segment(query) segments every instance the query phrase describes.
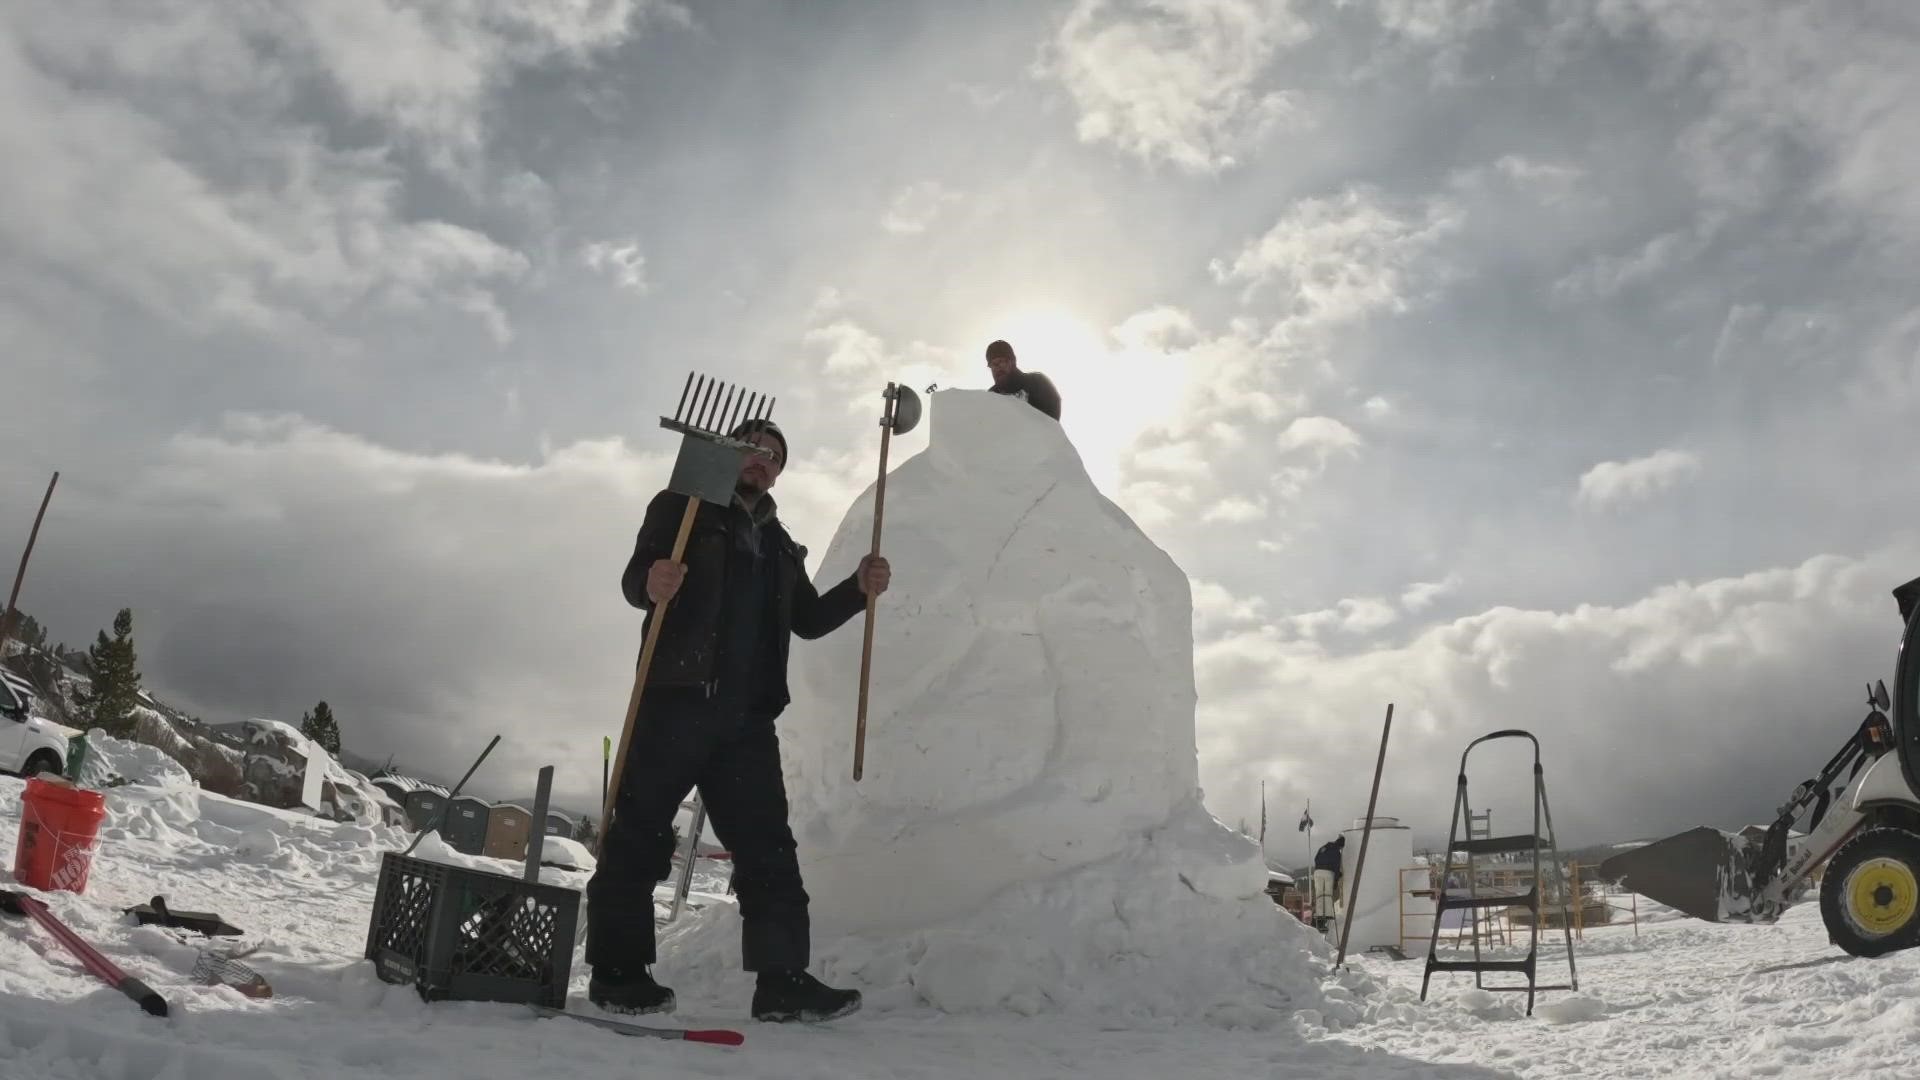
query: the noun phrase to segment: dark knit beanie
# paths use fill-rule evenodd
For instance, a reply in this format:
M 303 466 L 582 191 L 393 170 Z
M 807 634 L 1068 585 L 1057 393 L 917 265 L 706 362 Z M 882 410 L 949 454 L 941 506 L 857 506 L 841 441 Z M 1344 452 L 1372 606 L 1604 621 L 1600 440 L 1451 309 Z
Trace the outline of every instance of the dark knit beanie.
M 779 442 L 782 466 L 789 458 L 788 444 L 784 434 L 777 424 L 769 418 L 745 420 L 730 433 L 733 438 L 744 440 L 747 435 L 756 432 L 763 432 L 772 436 Z

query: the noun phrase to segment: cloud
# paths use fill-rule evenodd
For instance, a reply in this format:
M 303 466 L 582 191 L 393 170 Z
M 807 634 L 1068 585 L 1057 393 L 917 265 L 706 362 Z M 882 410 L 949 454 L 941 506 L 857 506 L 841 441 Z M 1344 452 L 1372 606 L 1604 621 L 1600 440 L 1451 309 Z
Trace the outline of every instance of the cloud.
M 1615 295 L 1629 287 L 1654 281 L 1681 268 L 1701 255 L 1713 240 L 1720 224 L 1720 218 L 1711 217 L 1694 225 L 1655 236 L 1630 255 L 1600 257 L 1554 282 L 1553 290 L 1561 299 L 1583 303 Z
M 1728 827 L 1771 819 L 1773 807 L 1848 734 L 1850 722 L 1833 719 L 1872 677 L 1889 677 L 1900 630 L 1890 589 L 1911 577 L 1920 552 L 1909 545 L 1858 556 L 1819 556 L 1800 563 L 1697 583 L 1673 582 L 1621 606 L 1585 604 L 1565 610 L 1496 608 L 1430 628 L 1401 646 L 1352 652 L 1275 632 L 1242 632 L 1199 644 L 1195 653 L 1203 738 L 1202 781 L 1217 815 L 1256 803 L 1259 778 L 1275 779 L 1284 799 L 1310 798 L 1335 821 L 1363 813 L 1384 705 L 1396 703 L 1381 810 L 1413 825 L 1420 846 L 1444 840 L 1456 759 L 1468 740 L 1497 728 L 1519 726 L 1538 734 L 1556 826 L 1563 846 L 1674 832 L 1696 822 Z M 1483 802 L 1509 815 L 1528 813 L 1526 769 L 1518 754 L 1489 749 L 1476 776 Z M 1213 609 L 1231 609 L 1232 594 L 1210 600 Z
M 1741 8 L 1715 13 L 1671 0 L 1625 0 L 1598 8 L 1600 22 L 1621 38 L 1648 32 L 1665 45 L 1662 78 L 1686 78 L 1711 94 L 1713 108 L 1694 119 L 1681 140 L 1682 159 L 1701 194 L 1725 206 L 1757 210 L 1775 197 L 1815 198 L 1913 235 L 1920 232 L 1920 194 L 1904 179 L 1920 171 L 1920 114 L 1910 104 L 1920 97 L 1920 73 L 1910 61 L 1920 31 L 1906 11 L 1884 18 L 1830 5 L 1800 4 L 1778 11 Z M 1713 74 L 1704 80 L 1693 74 L 1705 63 Z M 1810 163 L 1811 179 L 1797 174 Z
M 1284 1 L 1248 0 L 1079 0 L 1062 22 L 1042 64 L 1041 72 L 1061 82 L 1079 111 L 1076 133 L 1084 143 L 1107 143 L 1148 163 L 1166 162 L 1190 174 L 1215 174 L 1235 165 L 1275 129 L 1305 125 L 1304 109 L 1298 93 L 1260 85 L 1276 54 L 1309 38 L 1311 26 Z
M 1439 196 L 1415 204 L 1393 199 L 1361 186 L 1330 197 L 1300 199 L 1262 236 L 1246 244 L 1232 260 L 1213 260 L 1210 272 L 1222 284 L 1244 283 L 1243 303 L 1273 294 L 1283 315 L 1274 333 L 1275 338 L 1290 337 L 1303 327 L 1327 327 L 1382 313 L 1402 313 L 1421 300 L 1442 276 L 1440 268 L 1426 259 L 1442 238 L 1461 227 L 1461 211 Z
M 1243 496 L 1231 495 L 1216 501 L 1202 514 L 1202 521 L 1208 523 L 1228 523 L 1243 524 L 1262 520 L 1267 515 L 1268 509 L 1264 500 L 1251 500 Z
M 962 196 L 937 181 L 927 180 L 909 185 L 898 192 L 881 221 L 882 227 L 887 231 L 896 235 L 915 235 L 923 233 L 932 226 L 946 207 L 961 200 Z
M 1238 597 L 1216 582 L 1195 579 L 1192 584 L 1195 640 L 1206 640 L 1237 631 L 1257 628 L 1268 619 L 1266 600 L 1259 597 Z
M 646 260 L 635 240 L 620 241 L 595 241 L 584 246 L 581 253 L 583 261 L 593 270 L 610 275 L 619 287 L 644 296 L 652 290 L 646 275 Z
M 1682 482 L 1697 475 L 1701 468 L 1700 458 L 1692 452 L 1672 449 L 1663 449 L 1643 457 L 1621 462 L 1603 462 L 1588 470 L 1579 480 L 1576 502 L 1585 507 L 1597 509 L 1648 498 L 1672 489 Z
M 1457 573 L 1450 573 L 1440 581 L 1416 583 L 1410 586 L 1402 593 L 1401 606 L 1409 612 L 1423 611 L 1439 599 L 1456 591 L 1462 583 L 1462 577 Z
M 1114 338 L 1125 349 L 1143 352 L 1178 352 L 1191 349 L 1203 339 L 1189 312 L 1171 305 L 1160 305 L 1134 313 L 1111 331 Z
M 1332 457 L 1338 454 L 1357 455 L 1363 443 L 1358 434 L 1339 420 L 1324 416 L 1296 417 L 1279 436 L 1276 444 L 1283 453 L 1305 451 L 1323 466 Z
M 887 359 L 885 345 L 878 336 L 849 320 L 841 319 L 826 325 L 809 329 L 803 336 L 803 342 L 824 352 L 824 367 L 827 372 L 838 375 L 867 375 L 884 369 Z
M 365 310 L 409 312 L 440 304 L 473 315 L 496 343 L 512 336 L 497 293 L 528 274 L 529 259 L 477 227 L 418 212 L 407 197 L 404 155 L 415 154 L 459 183 L 475 183 L 489 96 L 519 68 L 552 60 L 577 61 L 626 39 L 644 6 L 628 1 L 534 9 L 471 0 L 427 9 L 382 3 L 212 7 L 175 1 L 107 11 L 26 0 L 0 18 L 0 156 L 10 162 L 0 199 L 0 245 L 14 258 L 74 276 L 183 329 L 201 333 L 233 328 L 292 338 L 322 339 L 333 321 Z
M 1343 599 L 1332 608 L 1294 616 L 1287 619 L 1286 624 L 1299 638 L 1310 639 L 1318 637 L 1329 630 L 1336 630 L 1355 635 L 1371 633 L 1395 624 L 1401 615 L 1389 602 L 1377 597 Z

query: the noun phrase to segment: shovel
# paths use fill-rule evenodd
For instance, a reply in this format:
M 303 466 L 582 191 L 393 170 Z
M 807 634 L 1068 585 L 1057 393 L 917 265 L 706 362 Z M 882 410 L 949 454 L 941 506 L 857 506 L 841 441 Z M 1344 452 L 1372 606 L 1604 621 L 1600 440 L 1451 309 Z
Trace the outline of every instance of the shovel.
M 13 890 L 0 890 L 0 911 L 27 915 L 77 958 L 88 972 L 136 1002 L 149 1014 L 164 1017 L 168 1015 L 168 1002 L 140 979 L 128 975 L 63 923 L 37 898 Z
M 909 432 L 917 426 L 922 413 L 920 399 L 910 387 L 889 382 L 884 393 L 886 407 L 881 423 L 882 433 L 871 554 L 878 558 L 880 551 L 889 442 L 892 434 Z M 852 779 L 858 782 L 863 776 L 864 743 L 867 721 L 871 660 L 877 597 L 870 593 L 866 597 L 865 625 L 859 688 Z
M 770 418 L 774 400 L 690 372 L 674 416 L 660 418 L 660 426 L 681 433 L 682 441 L 667 489 L 688 499 L 669 560 L 681 563 L 699 507 L 703 501 L 724 507 L 731 504 L 744 453 L 771 456 L 772 451 L 725 434 L 744 422 Z M 644 641 L 603 805 L 602 827 L 594 849 L 598 858 L 613 825 L 614 809 L 646 680 L 669 604 L 656 604 Z

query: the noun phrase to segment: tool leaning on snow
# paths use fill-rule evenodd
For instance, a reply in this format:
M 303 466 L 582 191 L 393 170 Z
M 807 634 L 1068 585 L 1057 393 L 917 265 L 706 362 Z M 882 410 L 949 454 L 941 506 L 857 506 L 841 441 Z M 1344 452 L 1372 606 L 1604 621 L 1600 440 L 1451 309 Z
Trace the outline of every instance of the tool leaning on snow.
M 771 452 L 755 444 L 723 433 L 736 430 L 739 424 L 770 419 L 775 400 L 690 372 L 673 417 L 660 417 L 660 426 L 681 433 L 681 443 L 667 489 L 688 499 L 669 560 L 682 562 L 700 504 L 704 501 L 723 507 L 731 504 L 743 454 L 772 457 Z M 671 601 L 659 604 L 645 637 L 622 730 L 606 786 L 600 832 L 595 847 L 595 857 L 601 856 L 612 825 L 613 813 L 648 674 Z
M 921 417 L 921 402 L 911 387 L 889 382 L 884 393 L 887 404 L 881 422 L 882 434 L 875 502 L 874 521 L 871 555 L 877 558 L 880 554 L 889 443 L 891 435 L 907 433 L 916 427 Z M 871 593 L 866 596 L 865 624 L 857 712 L 852 779 L 859 782 L 863 775 L 865 737 L 867 722 L 871 663 L 877 596 Z
M 1815 777 L 1801 782 L 1758 840 L 1703 826 L 1606 859 L 1598 868 L 1601 877 L 1694 917 L 1713 922 L 1771 923 L 1802 898 L 1807 880 L 1824 864 L 1819 890 L 1820 913 L 1833 941 L 1849 954 L 1872 957 L 1920 945 L 1920 654 L 1920 577 L 1892 590 L 1905 628 L 1897 659 L 1892 697 L 1880 680 L 1869 689 L 1870 713 Z

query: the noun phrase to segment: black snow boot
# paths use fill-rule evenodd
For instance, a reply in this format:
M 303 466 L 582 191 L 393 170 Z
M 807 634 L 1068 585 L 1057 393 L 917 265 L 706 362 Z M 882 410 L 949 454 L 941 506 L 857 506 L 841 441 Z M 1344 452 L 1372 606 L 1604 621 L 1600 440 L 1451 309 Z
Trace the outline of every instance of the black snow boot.
M 860 991 L 828 987 L 810 974 L 803 971 L 764 971 L 759 974 L 752 1005 L 752 1015 L 755 1020 L 771 1022 L 821 1022 L 845 1016 L 859 1009 L 862 1001 Z
M 593 971 L 588 990 L 588 1000 L 601 1009 L 614 1013 L 639 1014 L 671 1012 L 676 1004 L 672 990 L 657 984 L 645 967 L 634 971 L 597 967 Z

